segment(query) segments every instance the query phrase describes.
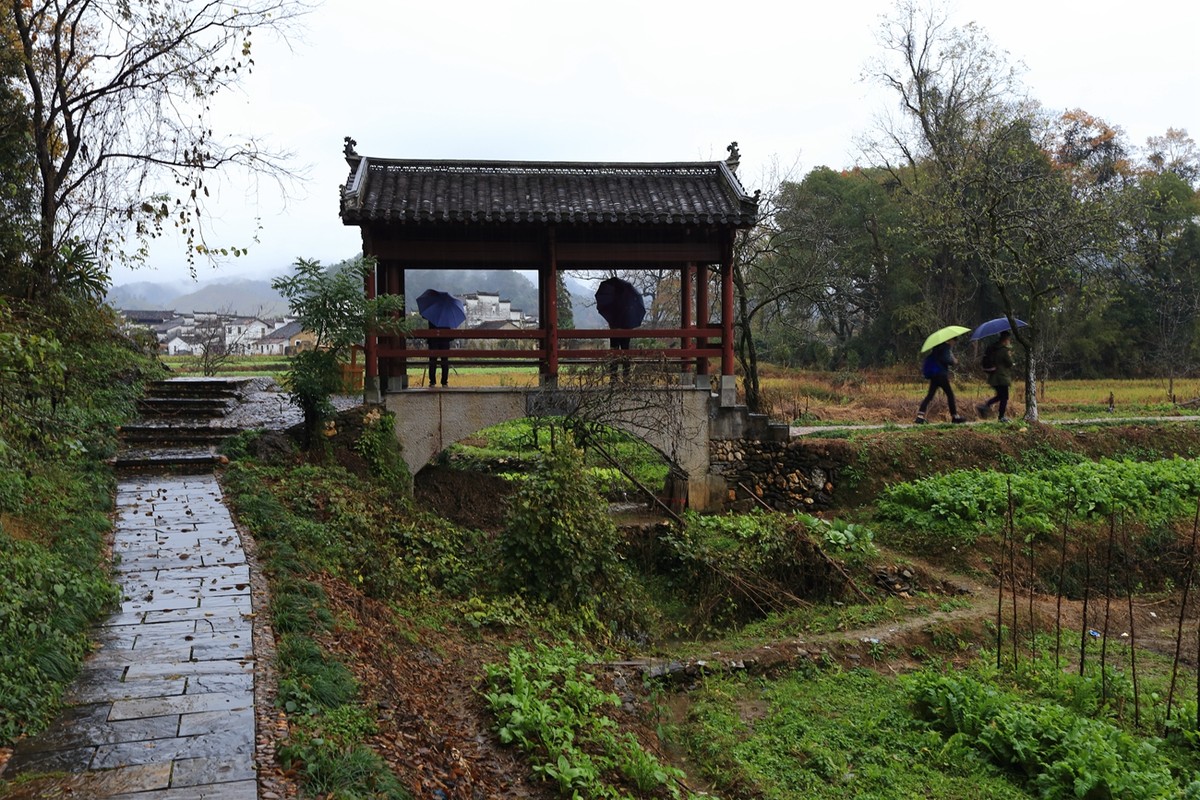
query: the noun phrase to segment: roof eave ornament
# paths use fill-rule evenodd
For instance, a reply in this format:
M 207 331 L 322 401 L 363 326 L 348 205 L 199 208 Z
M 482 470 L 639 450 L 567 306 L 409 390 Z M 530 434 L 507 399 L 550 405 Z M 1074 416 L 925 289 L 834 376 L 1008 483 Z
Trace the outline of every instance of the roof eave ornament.
M 341 187 L 342 203 L 342 213 L 344 217 L 346 211 L 357 211 L 361 208 L 365 184 L 366 173 L 369 160 L 356 152 L 355 148 L 357 143 L 353 138 L 346 136 L 344 140 L 344 154 L 353 174 L 351 181 Z
M 726 160 L 726 163 L 731 172 L 736 174 L 740 161 L 740 154 L 737 141 L 734 141 L 726 148 L 730 155 Z

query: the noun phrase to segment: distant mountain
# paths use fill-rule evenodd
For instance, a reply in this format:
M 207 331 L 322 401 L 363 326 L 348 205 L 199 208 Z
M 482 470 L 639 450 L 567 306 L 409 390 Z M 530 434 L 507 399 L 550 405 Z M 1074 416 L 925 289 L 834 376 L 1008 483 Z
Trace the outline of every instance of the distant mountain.
M 172 299 L 172 307 L 180 311 L 210 311 L 260 317 L 278 317 L 286 315 L 289 311 L 288 303 L 279 293 L 272 289 L 268 280 L 240 279 L 227 282 L 205 284 L 191 292 Z
M 249 316 L 277 317 L 288 313 L 287 302 L 270 285 L 270 280 L 232 277 L 200 282 L 154 282 L 142 281 L 114 286 L 105 299 L 113 308 L 131 310 L 173 309 L 180 312 L 213 311 Z M 519 309 L 532 316 L 538 313 L 538 296 L 536 284 L 519 271 L 437 270 L 406 270 L 407 306 L 416 311 L 416 297 L 428 287 L 460 295 L 481 292 L 493 292 L 510 301 L 512 309 Z M 606 327 L 594 308 L 593 289 L 568 276 L 564 282 L 572 296 L 576 327 Z
M 594 296 L 595 288 L 584 283 L 568 275 L 564 281 L 566 287 L 572 298 L 572 305 L 575 327 L 581 329 L 593 329 L 608 327 L 606 323 L 596 310 Z
M 174 307 L 172 301 L 177 297 L 188 291 L 187 286 L 192 285 L 181 282 L 174 284 L 140 281 L 112 287 L 105 300 L 115 308 L 134 310 L 170 309 Z
M 440 270 L 412 269 L 405 272 L 406 306 L 412 313 L 417 310 L 416 299 L 425 290 L 431 288 L 459 296 L 472 293 L 495 293 L 511 302 L 511 309 L 519 309 L 529 316 L 537 316 L 538 306 L 537 286 L 525 275 L 518 271 L 498 270 L 483 271 L 475 270 Z
M 107 295 L 106 302 L 117 309 L 172 309 L 180 312 L 213 311 L 249 316 L 279 317 L 288 313 L 288 304 L 280 294 L 271 288 L 269 280 L 242 278 L 228 278 L 196 283 L 171 284 L 167 283 L 139 282 L 114 286 Z

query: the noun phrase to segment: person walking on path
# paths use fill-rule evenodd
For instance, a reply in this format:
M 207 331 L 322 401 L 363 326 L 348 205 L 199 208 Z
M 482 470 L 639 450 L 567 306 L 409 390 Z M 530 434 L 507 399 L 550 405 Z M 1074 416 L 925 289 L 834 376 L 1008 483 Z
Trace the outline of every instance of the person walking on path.
M 930 403 L 939 389 L 945 393 L 952 423 L 965 423 L 966 419 L 958 414 L 955 396 L 950 383 L 949 369 L 957 363 L 952 348 L 957 336 L 935 346 L 923 362 L 922 373 L 930 381 L 927 394 L 920 404 L 915 421 L 916 425 L 926 423 L 926 413 Z
M 993 397 L 975 407 L 980 417 L 987 419 L 992 405 L 997 405 L 998 421 L 1003 423 L 1011 421 L 1006 415 L 1009 397 L 1009 390 L 1012 380 L 1013 362 L 1011 348 L 1011 331 L 1007 330 L 1000 333 L 997 341 L 989 345 L 984 354 L 984 367 L 989 385 L 994 388 L 995 393 Z

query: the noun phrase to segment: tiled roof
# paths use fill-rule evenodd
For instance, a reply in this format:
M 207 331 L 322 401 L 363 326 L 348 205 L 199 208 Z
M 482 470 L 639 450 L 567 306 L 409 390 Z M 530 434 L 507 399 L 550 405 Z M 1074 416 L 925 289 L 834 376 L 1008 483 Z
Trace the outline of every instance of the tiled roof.
M 269 340 L 276 340 L 285 341 L 299 333 L 304 329 L 299 321 L 292 321 L 268 333 L 258 341 L 263 342 Z
M 757 194 L 749 197 L 726 162 L 648 163 L 399 160 L 364 157 L 348 151 L 351 174 L 341 193 L 341 217 L 346 225 L 385 224 L 473 223 L 580 224 L 584 223 L 710 225 L 744 228 L 753 225 L 757 217 Z
M 175 310 L 161 310 L 123 309 L 117 312 L 128 320 L 145 323 L 160 323 L 166 321 L 175 316 Z

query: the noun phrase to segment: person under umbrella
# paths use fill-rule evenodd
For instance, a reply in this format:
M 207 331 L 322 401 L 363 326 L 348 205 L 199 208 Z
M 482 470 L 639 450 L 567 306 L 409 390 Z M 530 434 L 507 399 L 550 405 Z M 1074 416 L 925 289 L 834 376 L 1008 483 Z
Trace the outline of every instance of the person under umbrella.
M 461 299 L 442 291 L 427 288 L 417 299 L 418 311 L 429 324 L 431 329 L 455 329 L 465 320 L 465 305 Z M 430 355 L 428 364 L 429 388 L 436 386 L 437 369 L 440 365 L 441 372 L 441 387 L 448 386 L 449 357 L 443 352 L 452 348 L 451 338 L 427 338 Z M 442 355 L 436 355 L 436 351 L 442 351 Z
M 611 328 L 622 329 L 637 328 L 645 317 L 645 305 L 642 295 L 627 281 L 611 276 L 600 283 L 595 296 L 597 310 Z M 610 337 L 610 347 L 615 350 L 629 350 L 631 343 L 630 337 Z M 629 359 L 620 359 L 625 379 L 629 379 L 631 367 Z M 610 366 L 612 377 L 616 377 L 616 360 Z
M 1011 349 L 1011 330 L 1005 329 L 1000 332 L 997 341 L 989 345 L 985 354 L 985 368 L 988 384 L 994 389 L 995 395 L 984 403 L 976 405 L 976 409 L 981 418 L 988 418 L 992 404 L 998 405 L 998 421 L 1003 423 L 1010 422 L 1006 415 L 1009 397 L 1009 390 L 1012 380 L 1012 370 L 1014 365 Z
M 916 425 L 926 423 L 926 413 L 929 405 L 939 389 L 945 393 L 952 422 L 958 424 L 965 423 L 966 419 L 958 414 L 956 406 L 956 399 L 950 384 L 949 371 L 957 362 L 952 350 L 952 346 L 959 336 L 971 330 L 961 326 L 947 326 L 932 334 L 926 339 L 921 352 L 931 351 L 922 364 L 922 375 L 929 380 L 929 388 L 919 407 L 915 420 Z
M 1006 331 L 1011 331 L 1011 324 L 1008 317 L 997 317 L 981 324 L 975 328 L 969 340 L 972 342 Z M 1014 317 L 1013 320 L 1017 328 L 1021 328 L 1028 327 L 1028 323 Z

